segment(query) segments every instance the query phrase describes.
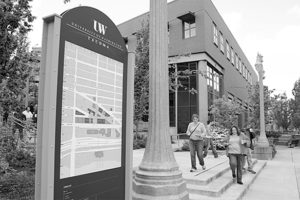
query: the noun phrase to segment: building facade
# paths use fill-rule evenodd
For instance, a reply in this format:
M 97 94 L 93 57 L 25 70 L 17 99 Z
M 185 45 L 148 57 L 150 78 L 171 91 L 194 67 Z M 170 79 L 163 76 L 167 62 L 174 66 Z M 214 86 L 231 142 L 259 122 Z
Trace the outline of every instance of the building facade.
M 175 92 L 170 91 L 170 126 L 174 132 L 181 133 L 185 132 L 192 114 L 198 113 L 201 121 L 205 123 L 209 117 L 209 108 L 213 104 L 213 100 L 222 97 L 224 94 L 228 99 L 237 101 L 245 110 L 249 110 L 248 100 L 248 87 L 258 81 L 258 76 L 219 13 L 211 1 L 212 0 L 176 0 L 168 3 L 168 31 L 169 39 L 168 43 L 169 65 L 172 65 L 179 75 L 187 70 L 193 72 L 188 78 L 184 77 L 177 80 L 183 87 L 179 87 Z M 145 13 L 121 24 L 118 27 L 122 35 L 126 37 L 135 33 L 141 28 L 143 22 L 147 21 L 149 17 L 149 13 Z M 239 117 L 239 125 L 241 128 L 247 119 L 247 114 L 244 114 Z M 190 92 L 195 89 L 198 92 Z

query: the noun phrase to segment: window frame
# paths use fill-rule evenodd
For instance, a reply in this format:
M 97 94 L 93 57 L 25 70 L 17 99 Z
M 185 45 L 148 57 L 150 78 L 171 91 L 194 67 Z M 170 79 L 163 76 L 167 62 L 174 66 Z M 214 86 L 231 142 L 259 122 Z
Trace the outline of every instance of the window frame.
M 219 46 L 218 41 L 218 31 L 217 27 L 215 23 L 213 23 L 213 43 L 218 47 Z
M 233 49 L 233 47 L 231 47 L 231 62 L 234 66 L 235 64 L 235 53 Z
M 196 26 L 196 20 L 194 19 L 195 20 L 187 21 L 182 21 L 183 33 L 183 39 L 188 39 L 196 36 L 197 35 Z M 188 33 L 188 35 L 185 34 Z M 191 34 L 194 33 L 194 35 Z M 195 32 L 192 32 L 193 31 Z
M 230 46 L 228 41 L 226 39 L 226 55 L 228 60 L 230 61 L 231 55 L 230 50 Z
M 220 30 L 219 34 L 220 38 L 219 36 L 220 44 L 220 50 L 224 55 L 225 50 L 224 43 L 224 38 L 222 33 Z

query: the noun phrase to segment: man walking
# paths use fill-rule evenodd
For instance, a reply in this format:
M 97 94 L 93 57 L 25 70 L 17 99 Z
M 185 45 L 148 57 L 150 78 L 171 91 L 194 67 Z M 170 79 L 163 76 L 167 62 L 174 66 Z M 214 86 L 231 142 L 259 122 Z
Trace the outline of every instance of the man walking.
M 214 139 L 216 132 L 215 134 L 214 128 L 215 130 L 215 124 L 213 122 L 209 121 L 208 120 L 206 129 L 207 135 L 206 139 L 205 137 L 205 142 L 206 144 L 204 149 L 204 153 L 203 156 L 206 157 L 208 153 L 209 146 L 211 146 L 211 149 L 215 158 L 219 157 L 218 156 L 217 152 L 213 143 L 213 137 Z
M 245 134 L 250 140 L 250 146 L 251 147 L 247 148 L 247 152 L 246 156 L 243 160 L 243 165 L 245 170 L 246 159 L 247 160 L 248 168 L 247 170 L 251 173 L 253 174 L 257 174 L 256 173 L 253 169 L 252 154 L 252 150 L 254 150 L 254 147 L 256 142 L 255 138 L 255 134 L 252 128 L 248 129 L 246 129 Z

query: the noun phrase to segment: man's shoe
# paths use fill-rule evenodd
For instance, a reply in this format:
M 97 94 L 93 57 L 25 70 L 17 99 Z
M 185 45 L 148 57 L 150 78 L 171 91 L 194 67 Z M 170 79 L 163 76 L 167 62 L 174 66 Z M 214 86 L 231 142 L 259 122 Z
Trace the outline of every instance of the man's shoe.
M 236 174 L 232 174 L 232 177 L 235 178 L 236 178 Z
M 214 158 L 218 158 L 218 155 L 216 154 L 215 153 Z
M 192 168 L 190 171 L 190 172 L 194 172 L 198 170 L 196 168 Z
M 238 184 L 243 185 L 243 182 L 239 181 L 237 181 Z
M 205 170 L 206 168 L 205 164 L 204 166 L 203 164 L 202 169 Z
M 248 169 L 249 172 L 253 174 L 257 174 L 256 173 L 254 170 L 250 169 Z
M 203 157 L 204 159 L 207 155 L 208 153 L 209 152 L 205 151 L 203 153 Z

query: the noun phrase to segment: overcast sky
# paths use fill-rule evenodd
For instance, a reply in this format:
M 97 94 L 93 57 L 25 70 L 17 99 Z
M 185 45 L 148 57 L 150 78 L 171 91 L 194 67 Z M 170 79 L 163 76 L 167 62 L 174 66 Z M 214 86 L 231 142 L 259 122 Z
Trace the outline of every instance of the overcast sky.
M 293 97 L 291 93 L 294 82 L 300 78 L 300 0 L 217 0 L 212 0 L 221 15 L 254 68 L 257 52 L 260 52 L 264 57 L 264 61 L 265 77 L 264 84 L 269 86 L 270 89 L 276 89 L 277 93 L 287 92 L 288 97 Z M 32 46 L 40 46 L 42 35 L 42 18 L 55 13 L 59 14 L 68 9 L 81 5 L 94 7 L 100 10 L 113 20 L 114 24 L 119 24 L 145 12 L 149 11 L 149 0 L 71 0 L 71 3 L 64 4 L 62 0 L 34 0 L 32 4 L 32 9 L 33 13 L 37 18 L 34 23 L 33 31 L 28 35 Z

